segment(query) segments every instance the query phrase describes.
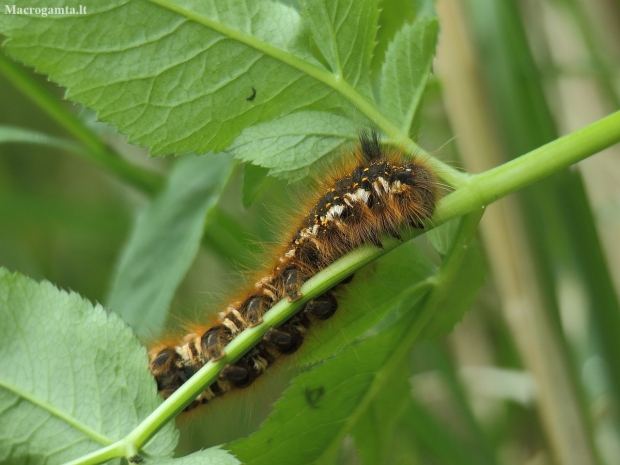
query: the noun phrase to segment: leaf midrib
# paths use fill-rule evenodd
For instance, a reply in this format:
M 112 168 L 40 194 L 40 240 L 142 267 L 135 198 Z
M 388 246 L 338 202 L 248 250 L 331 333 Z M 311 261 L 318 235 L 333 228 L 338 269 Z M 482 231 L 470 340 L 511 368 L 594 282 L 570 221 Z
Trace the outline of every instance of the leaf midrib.
M 248 46 L 260 51 L 313 77 L 331 87 L 336 87 L 336 77 L 332 74 L 290 53 L 258 39 L 244 32 L 177 5 L 167 0 L 150 0 L 152 3 L 184 16 L 188 19 L 203 25 Z M 341 78 L 339 81 L 345 82 Z
M 385 132 L 400 133 L 400 130 L 386 120 L 383 122 L 384 117 L 372 103 L 367 100 L 343 78 L 339 77 L 304 60 L 290 53 L 261 40 L 244 32 L 199 14 L 175 4 L 167 0 L 149 0 L 154 4 L 184 16 L 188 19 L 214 30 L 230 38 L 253 48 L 294 68 L 312 77 L 337 91 L 372 120 L 382 120 L 377 121 Z
M 103 445 L 111 445 L 114 441 L 107 437 L 93 430 L 82 423 L 77 419 L 71 415 L 58 409 L 52 404 L 32 394 L 26 393 L 22 390 L 8 382 L 0 380 L 0 387 L 5 389 L 41 408 L 80 431 L 93 440 Z

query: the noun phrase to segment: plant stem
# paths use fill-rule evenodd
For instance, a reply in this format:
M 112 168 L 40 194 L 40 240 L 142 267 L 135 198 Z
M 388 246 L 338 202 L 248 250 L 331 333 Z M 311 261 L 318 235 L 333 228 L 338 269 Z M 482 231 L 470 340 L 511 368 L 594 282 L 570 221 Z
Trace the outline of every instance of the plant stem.
M 163 183 L 163 178 L 154 172 L 139 167 L 130 163 L 100 140 L 99 136 L 87 127 L 48 89 L 26 72 L 18 65 L 0 52 L 0 72 L 14 85 L 85 146 L 86 150 L 79 153 L 100 165 L 135 187 L 150 195 L 158 191 Z
M 94 465 L 104 463 L 112 460 L 116 458 L 133 454 L 126 453 L 125 442 L 120 441 L 105 447 L 97 450 L 65 464 L 66 465 Z
M 517 159 L 478 175 L 472 176 L 468 184 L 439 201 L 436 213 L 433 218 L 427 221 L 427 230 L 437 226 L 451 219 L 482 208 L 501 197 L 566 167 L 620 141 L 620 112 L 617 112 L 569 135 L 552 142 Z M 279 302 L 265 314 L 261 325 L 244 330 L 225 348 L 226 356 L 216 362 L 209 362 L 175 392 L 122 440 L 101 450 L 108 454 L 113 451 L 139 450 L 169 421 L 180 412 L 201 392 L 218 377 L 219 373 L 226 364 L 235 362 L 260 341 L 269 328 L 279 325 L 291 317 L 309 300 L 320 295 L 360 268 L 399 246 L 402 242 L 387 237 L 383 239 L 383 250 L 366 244 L 354 250 L 308 280 L 301 288 L 302 298 L 291 303 L 285 299 Z M 421 229 L 402 234 L 405 241 L 421 234 Z M 75 460 L 72 465 L 99 463 L 91 460 L 97 453 L 89 454 L 89 461 Z M 451 268 L 445 271 L 448 280 L 455 269 Z
M 457 190 L 443 199 L 433 219 L 433 224 L 440 224 L 452 218 L 485 206 L 508 194 L 561 170 L 619 142 L 620 142 L 620 112 L 616 112 L 572 133 L 551 142 L 520 157 L 480 174 L 472 176 L 466 186 Z
M 452 193 L 440 202 L 436 214 L 429 222 L 434 227 L 451 219 L 480 208 L 511 192 L 593 154 L 620 140 L 620 111 L 504 165 L 473 177 L 466 186 Z M 228 363 L 233 363 L 258 342 L 270 327 L 279 325 L 291 317 L 307 301 L 323 293 L 358 269 L 397 247 L 402 242 L 386 239 L 382 250 L 366 245 L 353 251 L 313 277 L 301 287 L 302 298 L 292 304 L 283 299 L 265 314 L 263 324 L 244 331 L 226 347 L 226 357 L 214 363 L 210 361 L 190 380 L 179 389 L 127 437 L 138 448 L 142 447 L 161 427 L 188 404 L 211 382 L 215 381 L 220 370 Z M 404 236 L 405 241 L 418 235 L 422 231 L 418 230 Z

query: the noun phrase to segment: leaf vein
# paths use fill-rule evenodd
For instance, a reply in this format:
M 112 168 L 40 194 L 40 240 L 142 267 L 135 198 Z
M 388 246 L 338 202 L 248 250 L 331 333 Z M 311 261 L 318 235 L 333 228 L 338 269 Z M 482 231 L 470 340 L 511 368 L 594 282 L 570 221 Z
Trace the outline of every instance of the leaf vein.
M 83 424 L 77 419 L 71 415 L 60 410 L 45 400 L 38 397 L 32 394 L 24 392 L 17 387 L 5 381 L 0 380 L 0 387 L 33 404 L 38 407 L 39 407 L 82 432 L 93 440 L 103 445 L 108 445 L 114 443 L 111 439 L 105 436 Z

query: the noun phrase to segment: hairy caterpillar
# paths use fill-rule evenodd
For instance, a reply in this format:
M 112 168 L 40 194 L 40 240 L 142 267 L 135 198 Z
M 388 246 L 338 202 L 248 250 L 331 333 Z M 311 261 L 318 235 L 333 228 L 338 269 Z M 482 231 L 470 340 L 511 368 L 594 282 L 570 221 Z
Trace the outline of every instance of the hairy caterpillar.
M 193 330 L 179 340 L 154 345 L 149 351 L 149 367 L 157 382 L 159 392 L 166 398 L 170 395 L 210 360 L 217 360 L 225 356 L 224 347 L 243 330 L 261 323 L 263 314 L 284 297 L 292 301 L 301 297 L 298 291 L 304 282 L 348 252 L 365 243 L 381 247 L 380 236 L 386 233 L 400 239 L 398 230 L 406 225 L 421 229 L 423 220 L 433 216 L 437 194 L 437 181 L 431 170 L 418 159 L 405 159 L 397 152 L 384 153 L 375 131 L 361 132 L 350 166 L 324 183 L 321 195 L 276 255 L 274 264 L 259 278 L 252 289 L 246 290 L 238 300 L 228 305 L 214 325 Z M 333 292 L 329 291 L 307 303 L 302 310 L 279 327 L 270 328 L 261 342 L 235 363 L 224 368 L 217 381 L 203 391 L 185 410 L 190 409 L 232 390 L 250 386 L 279 356 L 293 353 L 299 348 L 312 323 L 330 318 L 337 309 L 338 304 Z

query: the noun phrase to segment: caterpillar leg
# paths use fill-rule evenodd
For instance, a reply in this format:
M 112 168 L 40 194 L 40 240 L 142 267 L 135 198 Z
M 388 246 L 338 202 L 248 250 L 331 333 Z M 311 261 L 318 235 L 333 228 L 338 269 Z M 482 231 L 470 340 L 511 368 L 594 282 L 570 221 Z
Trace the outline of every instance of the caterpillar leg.
M 247 299 L 242 305 L 241 312 L 245 320 L 248 324 L 248 327 L 254 327 L 260 325 L 263 321 L 262 316 L 268 308 L 268 304 L 263 296 L 258 296 L 254 295 Z
M 307 314 L 319 320 L 325 320 L 333 316 L 338 307 L 337 301 L 334 295 L 330 290 L 324 294 L 308 302 L 303 311 Z
M 275 360 L 273 356 L 268 353 L 263 346 L 262 342 L 233 365 L 227 365 L 220 374 L 220 379 L 227 381 L 233 388 L 242 389 L 252 384 L 267 368 Z
M 157 355 L 151 362 L 149 368 L 153 374 L 157 383 L 158 391 L 162 393 L 166 397 L 176 390 L 182 383 L 179 378 L 179 370 L 182 366 L 181 359 L 177 352 L 171 346 L 160 351 Z
M 300 347 L 303 342 L 303 336 L 300 331 L 293 327 L 285 325 L 280 328 L 270 328 L 268 332 L 263 336 L 263 340 L 273 346 L 280 354 L 287 355 L 295 352 Z
M 201 338 L 201 343 L 202 349 L 208 360 L 216 361 L 219 360 L 225 356 L 224 347 L 232 340 L 233 336 L 229 328 L 222 324 L 214 327 L 205 332 Z
M 289 302 L 293 302 L 297 300 L 303 296 L 299 293 L 299 289 L 302 284 L 299 271 L 295 268 L 292 267 L 285 270 L 283 274 L 284 282 L 283 284 L 285 293 L 288 297 Z

